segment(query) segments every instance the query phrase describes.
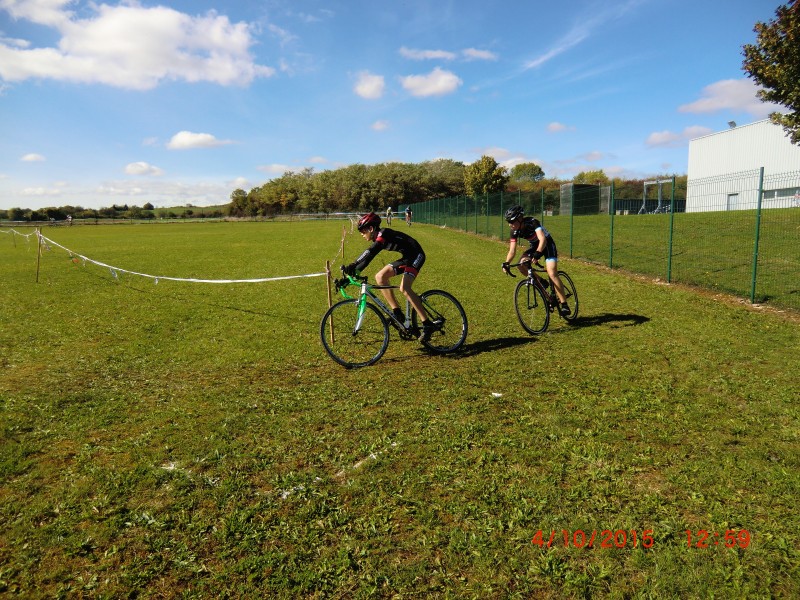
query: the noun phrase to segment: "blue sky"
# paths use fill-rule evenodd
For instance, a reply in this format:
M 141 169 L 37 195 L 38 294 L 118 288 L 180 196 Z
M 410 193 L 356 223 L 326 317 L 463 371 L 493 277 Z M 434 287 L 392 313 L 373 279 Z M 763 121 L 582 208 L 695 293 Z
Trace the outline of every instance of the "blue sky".
M 610 176 L 638 177 L 687 172 L 688 139 L 727 128 L 728 121 L 747 123 L 764 118 L 775 108 L 756 99 L 756 87 L 741 69 L 741 45 L 755 41 L 754 22 L 772 20 L 779 2 L 762 0 L 596 0 L 488 2 L 484 0 L 227 0 L 88 2 L 80 0 L 0 0 L 0 208 L 75 205 L 94 208 L 116 204 L 168 206 L 225 204 L 236 187 L 248 190 L 288 171 L 333 169 L 355 163 L 416 162 L 445 158 L 471 163 L 486 153 L 510 168 L 521 162 L 537 162 L 549 177 L 570 178 L 580 171 L 602 169 Z

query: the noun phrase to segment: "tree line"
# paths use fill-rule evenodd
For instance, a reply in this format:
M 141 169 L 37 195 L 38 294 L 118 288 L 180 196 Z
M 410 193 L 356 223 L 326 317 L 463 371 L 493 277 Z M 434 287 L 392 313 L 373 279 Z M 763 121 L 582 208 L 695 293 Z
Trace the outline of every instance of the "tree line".
M 396 211 L 404 206 L 435 199 L 468 195 L 475 196 L 499 192 L 555 192 L 565 183 L 585 183 L 605 186 L 614 183 L 616 196 L 620 198 L 642 198 L 644 180 L 632 179 L 610 178 L 601 170 L 581 172 L 571 179 L 547 178 L 542 168 L 534 163 L 521 163 L 510 169 L 500 165 L 491 156 L 484 156 L 469 165 L 457 161 L 442 159 L 415 164 L 394 162 L 371 165 L 357 164 L 334 170 L 315 172 L 310 167 L 299 172 L 288 172 L 248 191 L 237 189 L 231 193 L 228 215 L 238 217 L 276 216 L 282 214 L 384 211 L 390 206 Z M 685 196 L 686 175 L 676 176 L 676 196 Z M 671 175 L 659 175 L 658 179 L 671 178 Z
M 610 178 L 601 170 L 581 172 L 571 179 L 547 178 L 543 169 L 535 163 L 520 163 L 509 169 L 499 164 L 492 156 L 484 156 L 469 165 L 449 159 L 441 159 L 419 163 L 383 163 L 372 165 L 356 164 L 333 170 L 317 172 L 310 168 L 297 172 L 288 172 L 248 191 L 237 189 L 231 192 L 229 204 L 208 208 L 155 209 L 150 202 L 141 207 L 124 205 L 98 209 L 85 209 L 79 206 L 66 206 L 35 210 L 15 208 L 0 212 L 0 219 L 15 221 L 61 221 L 70 216 L 74 219 L 139 219 L 193 217 L 272 217 L 285 214 L 384 211 L 390 206 L 396 211 L 405 206 L 440 198 L 463 196 L 479 196 L 501 192 L 556 193 L 564 183 L 581 183 L 605 186 L 614 184 L 616 198 L 641 199 L 645 180 Z M 685 197 L 686 176 L 676 176 L 676 197 Z M 668 179 L 669 175 L 659 175 L 656 179 Z M 647 195 L 655 193 L 654 185 Z

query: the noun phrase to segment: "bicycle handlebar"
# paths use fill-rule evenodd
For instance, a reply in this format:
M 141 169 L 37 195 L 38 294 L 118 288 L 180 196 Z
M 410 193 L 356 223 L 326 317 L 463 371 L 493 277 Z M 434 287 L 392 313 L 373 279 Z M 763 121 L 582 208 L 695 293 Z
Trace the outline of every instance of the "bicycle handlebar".
M 519 266 L 524 264 L 532 266 L 534 265 L 538 268 L 533 269 L 540 272 L 544 272 L 547 270 L 539 262 L 538 260 L 534 260 L 529 262 L 524 263 L 520 262 L 512 264 L 508 264 L 506 269 L 503 269 L 507 275 L 513 277 L 517 276 L 510 272 L 510 268 Z

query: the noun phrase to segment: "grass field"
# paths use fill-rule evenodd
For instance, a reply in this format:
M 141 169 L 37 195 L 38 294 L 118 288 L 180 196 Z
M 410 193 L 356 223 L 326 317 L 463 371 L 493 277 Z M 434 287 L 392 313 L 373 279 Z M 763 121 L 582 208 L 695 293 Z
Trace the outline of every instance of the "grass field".
M 164 598 L 327 597 L 555 598 L 800 597 L 800 353 L 800 321 L 796 313 L 757 309 L 722 297 L 632 277 L 577 261 L 561 261 L 580 291 L 581 315 L 573 327 L 556 318 L 547 334 L 532 339 L 517 324 L 511 299 L 515 280 L 501 275 L 504 243 L 430 226 L 411 227 L 429 256 L 415 289 L 444 288 L 462 300 L 471 324 L 464 352 L 452 357 L 426 355 L 419 343 L 392 339 L 387 354 L 374 367 L 348 372 L 326 356 L 318 337 L 319 321 L 328 304 L 323 277 L 250 284 L 205 284 L 146 279 L 83 263 L 57 248 L 44 252 L 36 284 L 36 239 L 0 234 L 0 520 L 0 597 Z M 244 279 L 317 273 L 338 254 L 342 222 L 181 224 L 59 228 L 43 233 L 72 251 L 122 269 L 181 278 Z M 344 244 L 348 261 L 365 248 L 362 239 L 350 234 Z M 695 543 L 706 529 L 708 547 L 687 547 L 687 529 Z M 377 258 L 369 274 L 391 256 Z
M 675 214 L 670 248 L 670 214 L 640 215 L 614 215 L 612 252 L 611 215 L 549 216 L 540 217 L 557 242 L 559 256 L 574 257 L 634 273 L 644 274 L 673 282 L 700 286 L 750 299 L 752 289 L 754 243 L 756 235 L 756 211 L 739 210 L 728 212 L 719 211 Z M 759 247 L 756 274 L 755 301 L 800 311 L 800 209 L 763 209 L 759 224 Z M 435 224 L 462 229 L 487 236 L 508 239 L 508 226 L 500 216 L 495 215 L 464 218 L 437 214 L 431 217 Z

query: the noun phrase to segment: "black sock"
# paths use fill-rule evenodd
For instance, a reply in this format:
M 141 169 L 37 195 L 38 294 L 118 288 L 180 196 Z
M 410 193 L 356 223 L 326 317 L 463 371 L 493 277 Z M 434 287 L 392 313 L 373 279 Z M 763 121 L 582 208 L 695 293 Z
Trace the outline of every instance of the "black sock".
M 405 315 L 401 308 L 395 308 L 394 310 L 393 308 L 393 313 L 396 319 L 402 323 L 406 322 L 405 321 Z

